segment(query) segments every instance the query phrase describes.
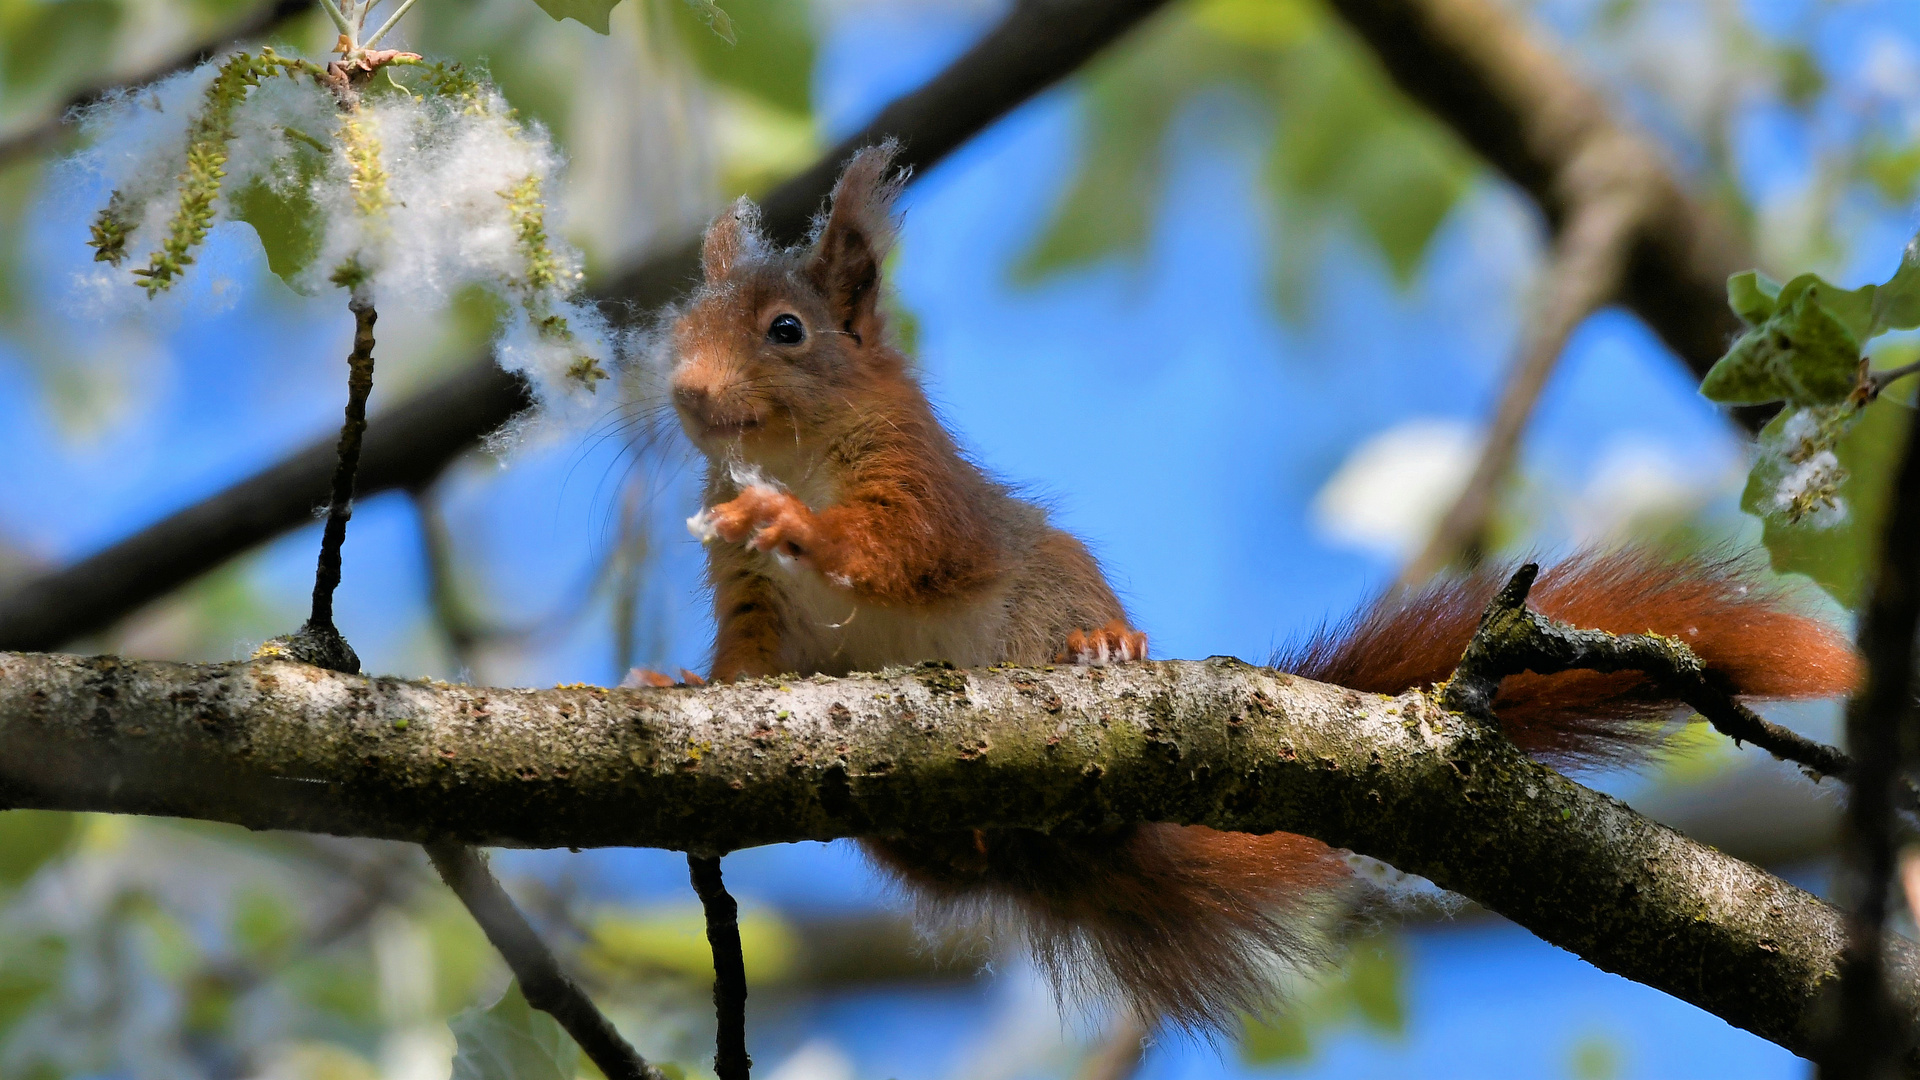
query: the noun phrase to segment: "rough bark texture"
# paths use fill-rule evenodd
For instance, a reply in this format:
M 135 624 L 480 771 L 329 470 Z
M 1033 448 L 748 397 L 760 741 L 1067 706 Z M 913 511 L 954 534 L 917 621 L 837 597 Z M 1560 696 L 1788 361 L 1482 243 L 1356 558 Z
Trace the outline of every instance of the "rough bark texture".
M 1088 668 L 957 670 L 929 665 L 885 676 L 755 682 L 707 688 L 506 690 L 344 675 L 282 662 L 194 666 L 35 654 L 0 654 L 0 798 L 6 805 L 188 816 L 246 825 L 404 839 L 533 846 L 641 845 L 717 852 L 764 843 L 994 826 L 1068 830 L 1126 821 L 1177 821 L 1252 832 L 1291 830 L 1379 858 L 1468 896 L 1601 967 L 1666 991 L 1798 1052 L 1808 1049 L 1815 1001 L 1833 977 L 1845 934 L 1841 914 L 1814 896 L 1647 819 L 1527 758 L 1477 723 L 1443 711 L 1421 695 L 1369 696 L 1224 659 Z M 1914 950 L 1903 945 L 1890 959 L 1903 1016 L 1920 1017 Z

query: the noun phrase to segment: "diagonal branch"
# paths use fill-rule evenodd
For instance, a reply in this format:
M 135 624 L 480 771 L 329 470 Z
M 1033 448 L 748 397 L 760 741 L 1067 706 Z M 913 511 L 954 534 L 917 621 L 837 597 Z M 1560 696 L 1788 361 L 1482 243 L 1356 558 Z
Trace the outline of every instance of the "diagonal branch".
M 1328 0 L 1375 53 L 1394 82 L 1532 198 L 1556 228 L 1572 216 L 1579 194 L 1559 183 L 1587 146 L 1614 145 L 1652 163 L 1653 203 L 1633 238 L 1621 299 L 1657 333 L 1699 379 L 1743 328 L 1724 300 L 1726 277 L 1757 264 L 1749 244 L 1720 209 L 1701 199 L 1669 165 L 1658 145 L 1615 114 L 1604 97 L 1578 77 L 1576 65 L 1557 53 L 1512 9 L 1493 0 Z M 1736 417 L 1751 431 L 1766 420 L 1765 411 L 1736 410 Z
M 1843 914 L 1817 897 L 1649 820 L 1525 757 L 1480 722 L 1442 709 L 1419 694 L 1378 698 L 1231 661 L 1137 663 L 1108 668 L 954 670 L 933 664 L 889 675 L 653 690 L 510 690 L 350 676 L 282 662 L 186 666 L 119 659 L 0 653 L 0 804 L 184 816 L 248 825 L 413 840 L 545 846 L 641 845 L 716 852 L 765 843 L 983 828 L 1088 829 L 1126 821 L 1178 821 L 1243 832 L 1294 831 L 1380 859 L 1473 899 L 1605 969 L 1656 987 L 1800 1053 L 1812 1048 L 1817 1000 L 1833 980 L 1846 935 Z M 1920 954 L 1897 939 L 1888 950 L 1889 982 L 1903 1022 L 1920 1031 Z
M 331 442 L 317 441 L 278 463 L 71 566 L 24 581 L 0 596 L 0 649 L 53 649 L 110 624 L 259 544 L 308 522 L 313 505 L 323 497 L 334 457 Z M 964 142 L 1034 95 L 1057 82 L 1163 6 L 1165 0 L 1022 0 L 998 26 L 929 83 L 895 101 L 802 174 L 774 188 L 762 201 L 764 226 L 776 239 L 801 239 L 839 169 L 855 148 L 892 136 L 904 146 L 897 162 L 923 173 Z M 418 488 L 531 403 L 524 382 L 481 359 L 370 421 L 357 484 L 362 498 L 397 487 Z M 648 310 L 675 299 L 697 275 L 697 236 L 665 247 L 596 293 L 603 301 Z
M 492 873 L 481 853 L 461 844 L 436 842 L 423 845 L 443 880 L 467 908 L 508 965 L 530 1005 L 552 1015 L 608 1080 L 666 1080 L 665 1074 L 649 1065 L 621 1036 L 595 1004 L 563 970 Z
M 1558 184 L 1572 193 L 1571 210 L 1556 234 L 1543 288 L 1527 324 L 1522 353 L 1508 379 L 1481 454 L 1466 484 L 1422 550 L 1400 573 L 1401 585 L 1419 585 L 1459 556 L 1483 551 L 1500 490 L 1515 465 L 1521 438 L 1549 378 L 1574 331 L 1596 310 L 1615 299 L 1623 282 L 1634 243 L 1656 199 L 1658 163 L 1624 135 L 1610 128 L 1602 130 L 1570 160 Z

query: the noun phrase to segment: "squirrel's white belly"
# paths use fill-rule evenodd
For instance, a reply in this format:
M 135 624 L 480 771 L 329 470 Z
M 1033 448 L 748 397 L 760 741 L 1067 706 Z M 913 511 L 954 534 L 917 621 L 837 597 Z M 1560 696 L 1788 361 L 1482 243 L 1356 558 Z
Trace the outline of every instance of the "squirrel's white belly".
M 768 577 L 782 593 L 785 627 L 782 662 L 797 673 L 838 675 L 853 671 L 868 671 L 941 659 L 962 667 L 981 667 L 1001 661 L 1008 613 L 1001 590 L 992 590 L 941 611 L 863 603 L 849 590 L 834 586 L 819 573 L 797 567 L 769 567 Z

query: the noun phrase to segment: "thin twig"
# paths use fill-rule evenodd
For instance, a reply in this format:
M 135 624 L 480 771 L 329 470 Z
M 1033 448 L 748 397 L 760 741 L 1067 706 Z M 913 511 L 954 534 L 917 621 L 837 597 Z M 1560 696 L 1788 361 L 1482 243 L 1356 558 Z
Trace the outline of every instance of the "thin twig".
M 363 47 L 371 49 L 376 46 L 385 35 L 392 29 L 418 0 L 402 0 L 400 6 L 363 42 Z
M 518 636 L 490 625 L 476 613 L 462 590 L 453 549 L 453 538 L 437 498 L 430 488 L 410 492 L 418 518 L 422 548 L 427 574 L 429 606 L 435 624 L 445 639 L 455 662 L 470 681 L 482 682 L 477 671 L 481 650 L 489 644 Z
M 1849 701 L 1846 736 L 1860 763 L 1848 812 L 1844 851 L 1852 879 L 1848 948 L 1841 966 L 1839 1024 L 1820 1059 L 1820 1075 L 1828 1080 L 1840 1077 L 1874 1080 L 1896 1074 L 1911 1045 L 1896 1020 L 1897 1013 L 1887 986 L 1884 927 L 1888 895 L 1895 874 L 1896 782 L 1905 778 L 1904 765 L 1915 760 L 1917 735 L 1914 710 L 1915 636 L 1920 624 L 1920 425 L 1910 425 L 1880 545 L 1872 592 L 1861 621 L 1859 647 L 1868 667 L 1864 688 Z
M 360 672 L 360 659 L 333 622 L 333 597 L 341 578 L 341 552 L 351 511 L 360 452 L 366 427 L 366 404 L 372 387 L 375 343 L 372 332 L 378 314 L 365 288 L 355 288 L 348 304 L 356 319 L 354 346 L 349 356 L 348 398 L 335 456 L 330 498 L 316 569 L 310 617 L 298 631 L 270 639 L 253 655 L 256 659 L 285 658 L 352 674 Z
M 1780 759 L 1794 762 L 1818 777 L 1853 780 L 1856 766 L 1846 753 L 1770 722 L 1710 682 L 1699 656 L 1677 639 L 1651 634 L 1613 634 L 1596 630 L 1585 630 L 1539 615 L 1525 603 L 1540 567 L 1530 562 L 1520 567 L 1490 602 L 1454 675 L 1439 689 L 1438 702 L 1447 709 L 1492 721 L 1494 699 L 1504 678 L 1526 671 L 1546 675 L 1573 670 L 1641 672 L 1704 717 L 1719 731 L 1738 742 L 1750 742 Z M 1908 785 L 1902 799 L 1904 809 L 1920 811 L 1920 796 Z
M 703 905 L 715 972 L 713 996 L 718 1021 L 714 1065 L 717 1080 L 748 1080 L 751 1060 L 746 1051 L 744 1015 L 747 990 L 736 902 L 724 887 L 719 858 L 688 854 L 691 882 Z
M 502 887 L 476 849 L 455 843 L 435 842 L 423 846 L 448 887 L 458 896 L 512 971 L 529 1005 L 551 1014 L 608 1080 L 665 1080 L 665 1074 L 646 1063 L 578 985 L 572 981 Z
M 1876 399 L 1890 384 L 1900 379 L 1920 372 L 1920 361 L 1916 361 L 1896 368 L 1867 372 L 1865 377 L 1868 400 Z
M 1618 138 L 1602 139 L 1573 161 L 1566 184 L 1581 190 L 1555 239 L 1541 294 L 1525 329 L 1523 350 L 1506 381 L 1481 453 L 1466 484 L 1421 551 L 1403 568 L 1399 581 L 1402 586 L 1418 585 L 1463 554 L 1473 561 L 1484 548 L 1500 490 L 1514 467 L 1521 439 L 1546 384 L 1575 329 L 1596 310 L 1616 297 L 1625 279 L 1629 254 L 1654 201 L 1650 179 L 1653 174 L 1630 141 Z
M 366 425 L 366 404 L 372 387 L 374 364 L 372 331 L 378 316 L 369 293 L 356 288 L 348 305 L 356 319 L 353 353 L 349 354 L 349 394 L 339 441 L 327 516 L 316 573 L 309 624 L 319 627 L 333 628 L 333 595 L 341 579 L 341 550 L 351 513 L 357 467 Z

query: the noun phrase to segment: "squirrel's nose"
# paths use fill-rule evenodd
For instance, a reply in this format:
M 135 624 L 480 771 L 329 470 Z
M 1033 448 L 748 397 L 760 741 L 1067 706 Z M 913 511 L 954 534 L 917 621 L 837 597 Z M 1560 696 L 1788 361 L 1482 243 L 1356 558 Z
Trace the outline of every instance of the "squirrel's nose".
M 711 397 L 710 389 L 702 385 L 678 384 L 673 387 L 672 393 L 676 406 L 683 411 L 702 416 L 706 413 Z

